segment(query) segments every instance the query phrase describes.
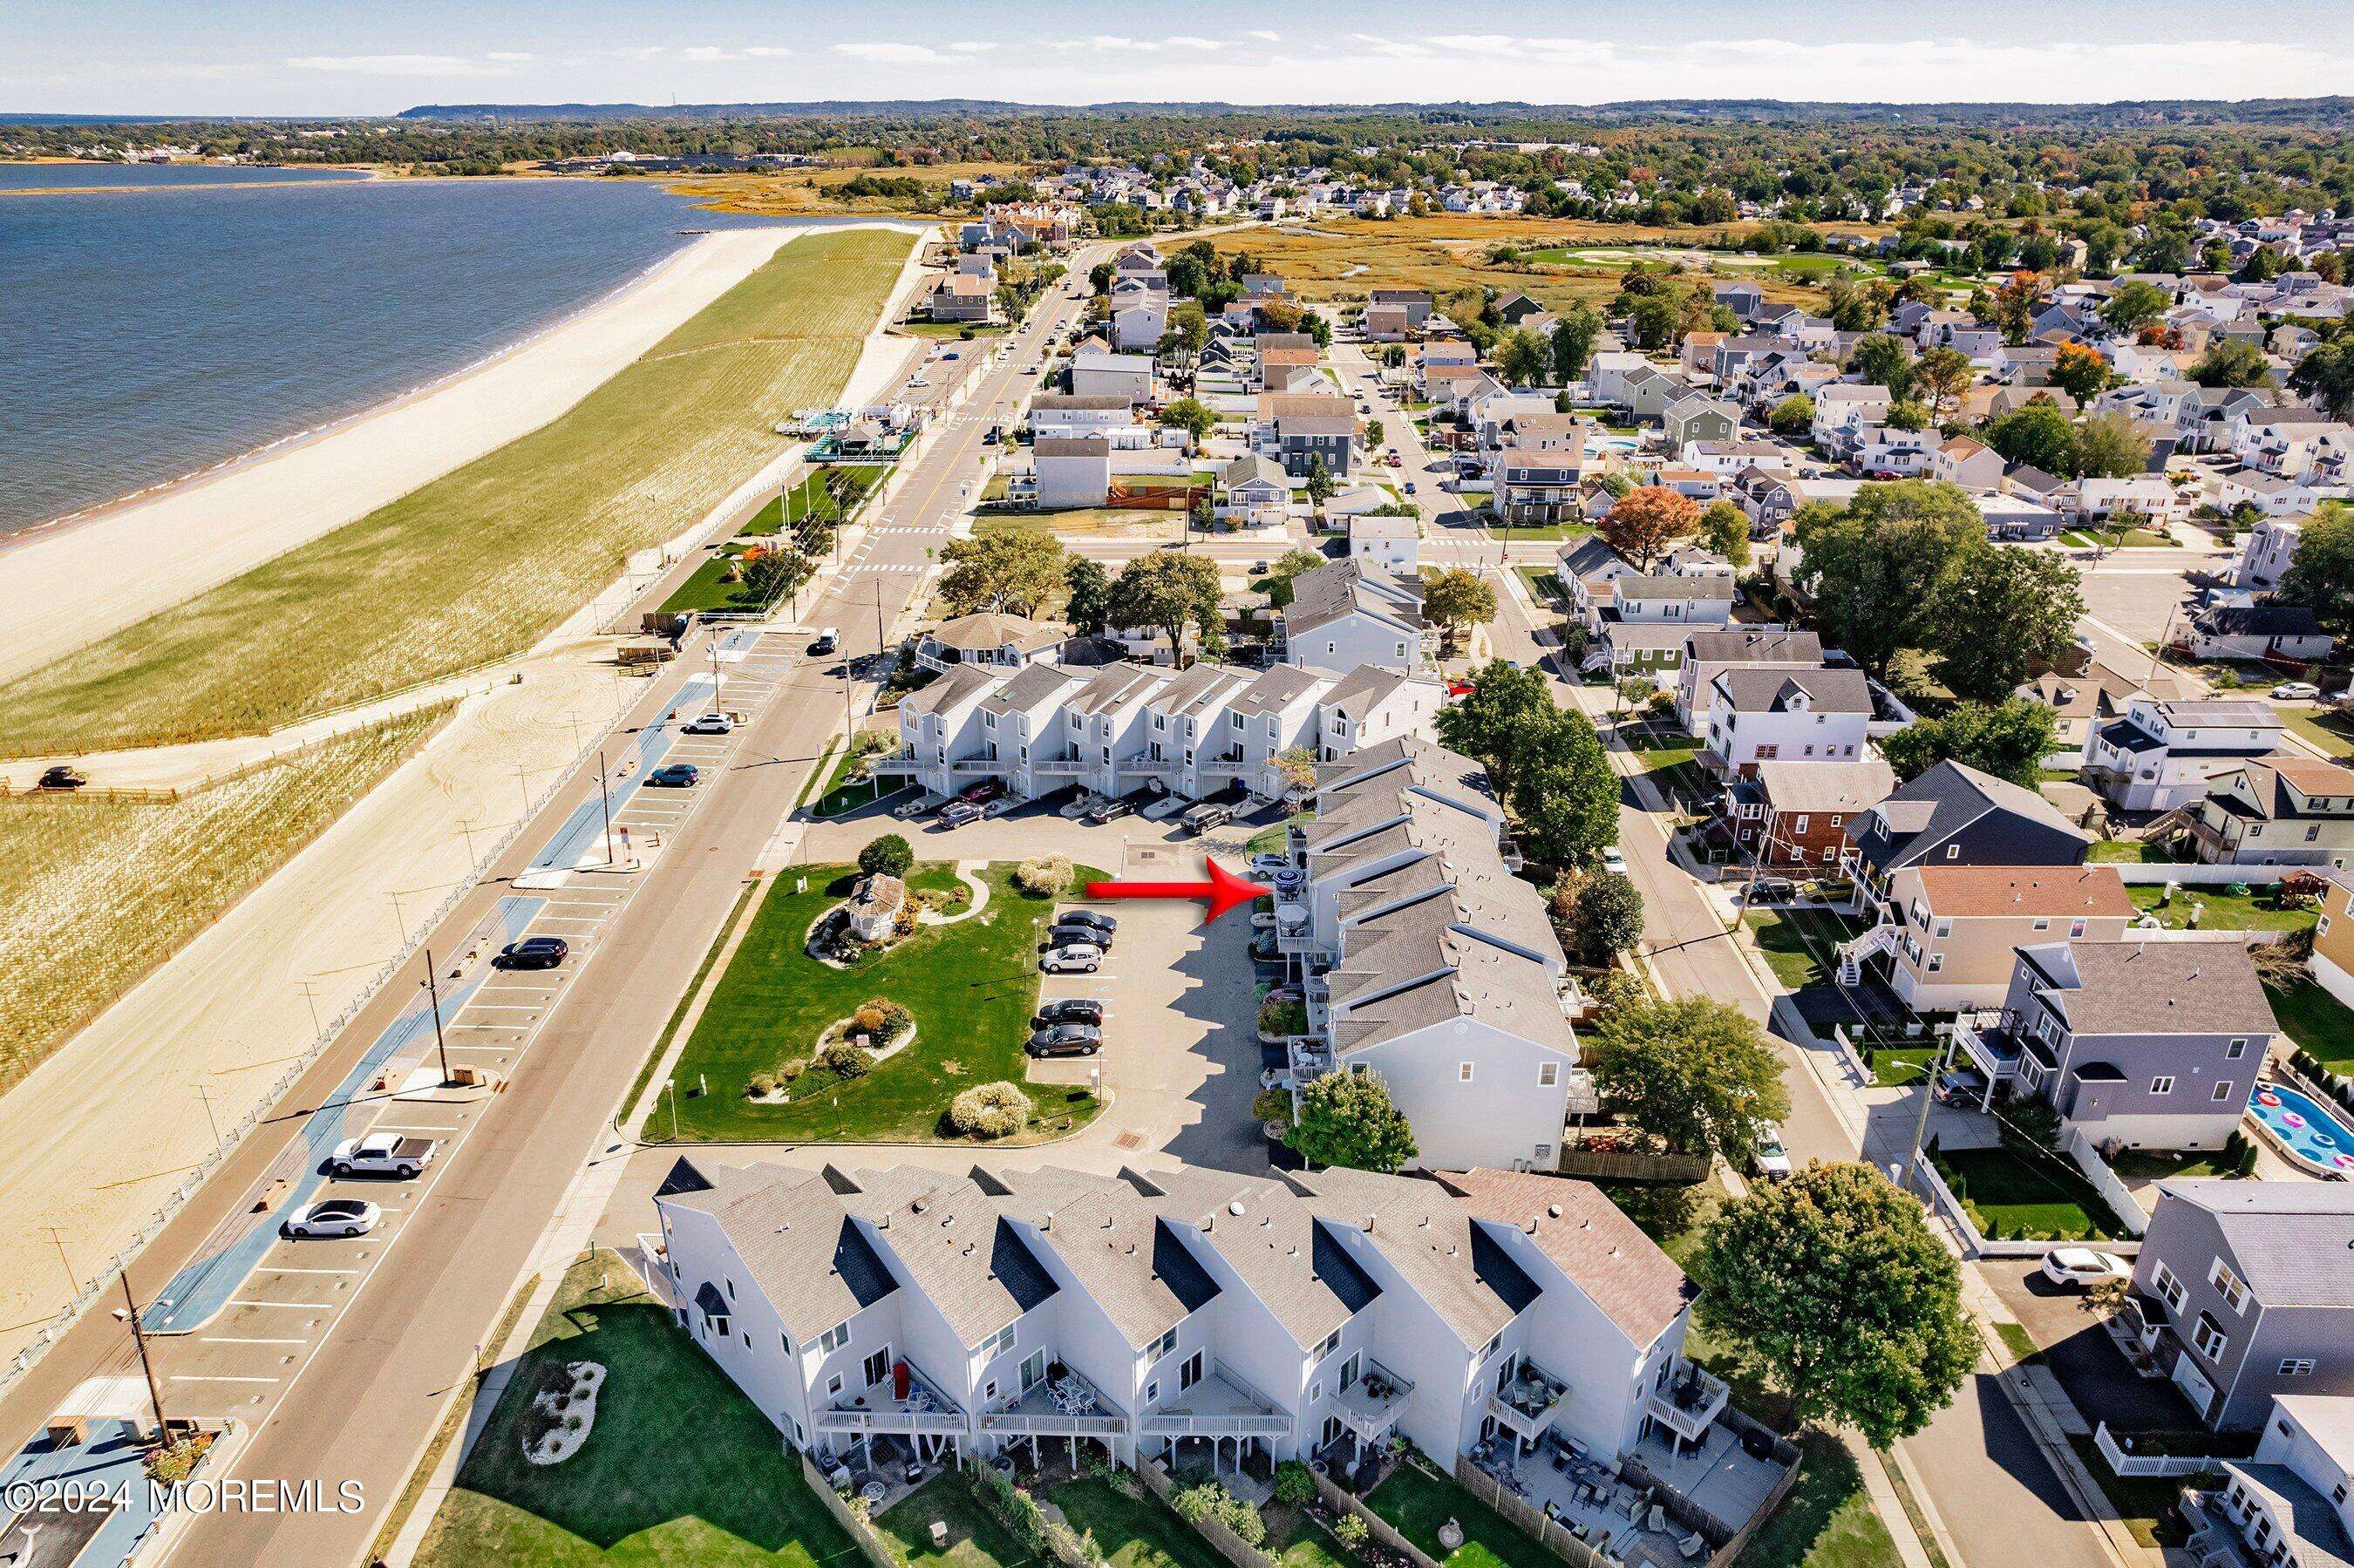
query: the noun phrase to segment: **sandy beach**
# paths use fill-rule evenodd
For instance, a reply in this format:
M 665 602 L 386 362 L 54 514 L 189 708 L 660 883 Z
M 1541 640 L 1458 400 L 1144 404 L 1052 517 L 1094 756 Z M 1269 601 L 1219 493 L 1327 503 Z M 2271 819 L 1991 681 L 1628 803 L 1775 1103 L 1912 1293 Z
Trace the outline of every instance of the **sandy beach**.
M 551 420 L 760 266 L 786 241 L 817 228 L 726 229 L 700 238 L 630 285 L 488 363 L 311 436 L 51 528 L 34 530 L 0 543 L 0 680 L 22 673 L 340 526 Z

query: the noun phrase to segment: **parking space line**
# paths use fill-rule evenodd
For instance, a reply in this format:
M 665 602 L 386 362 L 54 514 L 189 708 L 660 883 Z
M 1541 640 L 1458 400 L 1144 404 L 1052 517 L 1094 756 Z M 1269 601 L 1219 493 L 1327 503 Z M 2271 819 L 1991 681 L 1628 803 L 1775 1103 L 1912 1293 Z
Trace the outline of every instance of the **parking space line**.
M 313 1310 L 330 1310 L 334 1303 L 276 1301 L 253 1298 L 230 1298 L 225 1305 L 231 1306 Z
M 197 1342 L 207 1344 L 292 1345 L 302 1345 L 310 1342 L 306 1338 L 273 1338 L 219 1336 L 198 1336 Z
M 342 1276 L 355 1275 L 363 1271 L 356 1268 L 344 1267 L 279 1266 L 274 1266 L 264 1265 L 256 1271 L 286 1274 L 308 1274 Z
M 171 1382 L 224 1382 L 242 1383 L 256 1383 L 275 1384 L 283 1380 L 274 1376 L 213 1374 L 171 1374 Z

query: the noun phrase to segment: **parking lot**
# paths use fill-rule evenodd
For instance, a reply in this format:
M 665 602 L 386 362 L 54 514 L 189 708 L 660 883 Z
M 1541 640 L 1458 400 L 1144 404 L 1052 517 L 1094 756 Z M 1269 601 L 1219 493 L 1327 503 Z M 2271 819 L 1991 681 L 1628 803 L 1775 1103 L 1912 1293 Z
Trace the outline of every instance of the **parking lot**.
M 292 1383 L 393 1247 L 496 1097 L 491 1086 L 451 1087 L 442 1078 L 441 1052 L 454 1073 L 503 1081 L 520 1066 L 557 1004 L 641 881 L 634 869 L 657 853 L 736 749 L 737 735 L 684 736 L 679 727 L 711 708 L 715 684 L 707 673 L 690 679 L 654 719 L 608 753 L 613 860 L 607 860 L 607 804 L 593 794 L 548 840 L 495 910 L 454 945 L 435 954 L 436 998 L 422 991 L 386 1027 L 339 1086 L 307 1115 L 302 1132 L 200 1251 L 143 1308 L 176 1414 L 252 1419 Z M 717 697 L 728 712 L 752 712 L 781 685 L 796 639 L 746 630 L 722 633 Z M 327 1160 L 340 1141 L 378 1132 L 433 1139 L 433 1160 L 416 1180 L 328 1175 Z M 381 1218 L 366 1236 L 288 1240 L 285 1221 L 313 1202 L 355 1199 L 377 1205 Z M 561 938 L 568 949 L 557 968 L 507 969 L 497 960 L 500 948 L 526 936 Z M 693 788 L 643 787 L 656 767 L 690 762 L 703 776 Z

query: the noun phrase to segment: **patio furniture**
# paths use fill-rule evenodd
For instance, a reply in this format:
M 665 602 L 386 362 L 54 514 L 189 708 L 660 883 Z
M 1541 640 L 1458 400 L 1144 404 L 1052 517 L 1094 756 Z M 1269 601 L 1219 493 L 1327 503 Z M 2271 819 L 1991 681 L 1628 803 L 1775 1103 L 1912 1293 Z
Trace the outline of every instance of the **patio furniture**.
M 1677 1542 L 1681 1553 L 1687 1561 L 1698 1558 L 1705 1553 L 1707 1542 L 1701 1532 L 1695 1531 Z
M 880 1504 L 888 1490 L 884 1482 L 878 1478 L 869 1480 L 859 1489 L 859 1496 L 872 1507 Z
M 1655 1502 L 1650 1507 L 1647 1519 L 1648 1529 L 1655 1532 L 1664 1532 L 1666 1526 L 1666 1514 L 1663 1507 Z
M 930 1523 L 929 1531 L 932 1544 L 936 1552 L 945 1552 L 949 1543 L 949 1530 L 945 1521 L 935 1520 Z

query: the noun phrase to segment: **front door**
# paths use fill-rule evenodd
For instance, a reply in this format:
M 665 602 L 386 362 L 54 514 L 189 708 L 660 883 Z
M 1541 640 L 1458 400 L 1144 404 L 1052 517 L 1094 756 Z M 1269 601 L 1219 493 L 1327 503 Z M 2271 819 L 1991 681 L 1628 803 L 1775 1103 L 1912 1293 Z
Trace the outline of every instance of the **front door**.
M 2178 1356 L 2172 1379 L 2203 1418 L 2207 1417 L 2215 1394 L 2214 1386 L 2187 1351 Z

